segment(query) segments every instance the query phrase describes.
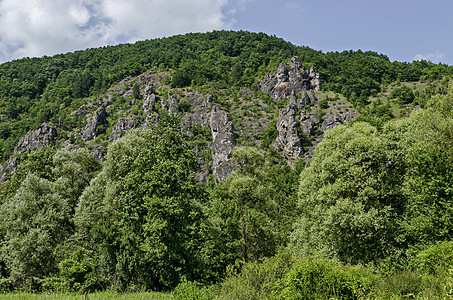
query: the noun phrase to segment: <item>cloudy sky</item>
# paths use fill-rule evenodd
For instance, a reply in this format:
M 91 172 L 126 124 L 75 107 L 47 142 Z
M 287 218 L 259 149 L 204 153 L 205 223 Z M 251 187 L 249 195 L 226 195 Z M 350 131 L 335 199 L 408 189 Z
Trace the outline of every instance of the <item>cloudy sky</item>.
M 110 45 L 191 32 L 203 32 L 221 29 L 245 30 L 275 35 L 298 45 L 304 45 L 324 52 L 354 49 L 371 50 L 388 55 L 391 60 L 408 61 L 424 59 L 453 65 L 453 41 L 451 33 L 453 29 L 453 0 L 289 0 L 0 0 L 0 62 L 25 57 L 50 55 L 106 45 Z

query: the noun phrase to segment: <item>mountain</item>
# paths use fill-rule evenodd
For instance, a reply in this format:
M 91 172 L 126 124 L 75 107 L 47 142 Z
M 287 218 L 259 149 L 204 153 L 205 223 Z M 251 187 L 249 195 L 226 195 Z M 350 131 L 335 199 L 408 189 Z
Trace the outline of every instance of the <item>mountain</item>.
M 85 291 L 106 290 L 171 290 L 176 287 L 194 289 L 202 285 L 220 284 L 225 298 L 233 298 L 236 286 L 259 293 L 299 291 L 302 274 L 318 267 L 333 272 L 341 278 L 335 284 L 357 277 L 357 267 L 370 266 L 368 278 L 381 274 L 384 279 L 392 269 L 418 272 L 407 280 L 433 278 L 444 280 L 447 273 L 432 273 L 430 276 L 419 272 L 427 264 L 436 261 L 435 271 L 451 263 L 427 259 L 450 245 L 437 243 L 452 240 L 452 66 L 417 60 L 411 63 L 391 62 L 386 56 L 375 52 L 352 51 L 321 53 L 262 33 L 219 31 L 190 34 L 0 64 L 0 290 Z M 347 293 L 371 293 L 366 287 L 372 281 L 361 278 L 342 287 L 360 285 Z M 304 298 L 332 298 L 312 295 Z M 426 286 L 410 282 L 412 287 Z
M 21 155 L 29 150 L 36 150 L 52 141 L 70 148 L 76 144 L 90 146 L 99 160 L 109 141 L 121 136 L 121 132 L 147 125 L 151 112 L 158 114 L 161 107 L 166 112 L 183 114 L 186 128 L 196 124 L 208 127 L 212 108 L 216 106 L 218 112 L 228 111 L 227 119 L 231 119 L 229 143 L 281 147 L 286 158 L 291 161 L 309 152 L 310 145 L 327 129 L 350 120 L 357 114 L 357 108 L 366 106 L 371 96 L 378 95 L 383 86 L 398 81 L 436 80 L 452 72 L 452 68 L 441 64 L 436 65 L 425 61 L 409 63 L 390 62 L 386 56 L 371 52 L 349 51 L 324 54 L 306 47 L 297 47 L 281 39 L 260 33 L 215 31 L 210 33 L 185 35 L 89 50 L 43 58 L 23 59 L 3 64 L 0 68 L 0 142 L 2 167 L 1 175 L 4 181 Z M 213 143 L 214 173 L 219 165 L 226 161 L 230 151 Z M 423 95 L 405 103 L 423 104 Z M 318 98 L 322 99 L 322 108 L 319 107 Z M 224 179 L 228 172 L 219 176 Z

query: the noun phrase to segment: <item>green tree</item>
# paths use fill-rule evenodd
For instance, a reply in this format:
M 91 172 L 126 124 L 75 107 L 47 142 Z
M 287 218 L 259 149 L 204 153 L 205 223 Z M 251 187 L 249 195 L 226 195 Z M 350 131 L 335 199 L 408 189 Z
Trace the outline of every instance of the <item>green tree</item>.
M 258 149 L 251 147 L 238 147 L 234 149 L 232 158 L 237 170 L 211 191 L 211 200 L 207 214 L 210 216 L 210 230 L 208 239 L 212 241 L 212 263 L 217 263 L 224 268 L 238 259 L 245 261 L 256 260 L 274 255 L 279 247 L 284 246 L 295 215 L 295 185 L 297 181 L 297 174 L 287 166 L 274 165 L 261 154 Z
M 199 201 L 203 200 L 203 193 L 194 177 L 195 172 L 198 168 L 193 151 L 189 149 L 186 141 L 180 131 L 178 118 L 174 116 L 161 117 L 160 123 L 149 130 L 133 132 L 111 144 L 101 172 L 82 196 L 76 215 L 78 230 L 82 236 L 82 240 L 88 248 L 102 237 L 107 237 L 110 243 L 102 243 L 96 246 L 98 254 L 105 257 L 99 260 L 110 261 L 111 265 L 103 268 L 112 271 L 109 275 L 124 287 L 134 284 L 149 289 L 162 289 L 175 287 L 183 276 L 191 280 L 201 280 L 203 271 L 198 253 L 201 245 L 199 234 L 199 224 L 203 219 Z M 113 207 L 114 211 L 109 211 L 106 207 Z
M 22 183 L 15 195 L 1 207 L 1 231 L 5 233 L 3 245 L 0 252 L 0 257 L 5 263 L 9 271 L 10 279 L 16 286 L 28 289 L 33 289 L 39 287 L 39 280 L 43 278 L 56 270 L 56 264 L 53 252 L 56 246 L 69 236 L 71 227 L 67 225 L 70 220 L 70 208 L 67 202 L 55 192 L 50 181 L 40 178 L 30 173 Z
M 301 217 L 292 236 L 293 244 L 307 254 L 318 251 L 329 257 L 334 257 L 349 263 L 366 263 L 386 256 L 392 253 L 396 245 L 395 232 L 397 224 L 396 217 L 400 214 L 404 199 L 401 192 L 401 177 L 404 171 L 404 163 L 398 152 L 393 150 L 387 142 L 380 137 L 377 129 L 366 123 L 356 123 L 349 127 L 339 126 L 325 133 L 324 140 L 316 149 L 311 163 L 301 174 L 299 193 L 299 206 L 302 210 Z

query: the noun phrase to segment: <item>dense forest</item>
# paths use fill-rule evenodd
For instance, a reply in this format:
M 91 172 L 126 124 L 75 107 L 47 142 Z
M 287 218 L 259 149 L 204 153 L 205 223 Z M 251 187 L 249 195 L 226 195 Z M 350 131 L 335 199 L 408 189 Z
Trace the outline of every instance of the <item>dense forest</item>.
M 373 52 L 351 51 L 324 53 L 260 33 L 218 31 L 170 37 L 39 58 L 25 58 L 0 65 L 0 163 L 6 165 L 14 158 L 15 166 L 0 184 L 0 292 L 25 291 L 171 291 L 176 299 L 365 299 L 448 298 L 453 294 L 453 96 L 452 83 L 453 67 L 424 61 L 391 62 L 387 56 Z M 264 79 L 296 56 L 306 69 L 318 71 L 322 87 L 316 94 L 317 99 L 294 110 L 294 101 L 304 101 L 304 93 L 293 90 L 291 96 L 277 99 L 262 89 Z M 235 144 L 228 158 L 230 169 L 226 178 L 215 178 L 214 140 L 220 133 L 208 121 L 191 121 L 209 104 L 211 120 L 218 109 L 229 113 L 236 132 L 231 134 Z M 289 156 L 277 143 L 281 113 L 292 110 L 297 111 L 295 133 L 305 155 Z M 17 151 L 22 137 L 44 125 L 55 126 L 58 138 L 36 150 Z M 321 128 L 322 121 L 333 109 L 350 111 L 355 118 L 335 127 Z M 95 128 L 95 138 L 84 138 L 84 129 L 90 122 L 84 115 L 94 115 L 106 106 L 105 122 Z M 134 117 L 134 129 L 113 139 L 115 123 Z M 309 111 L 318 121 L 311 134 L 304 132 L 298 124 Z M 156 105 L 148 116 L 145 103 L 152 95 Z M 173 98 L 178 109 L 171 109 Z

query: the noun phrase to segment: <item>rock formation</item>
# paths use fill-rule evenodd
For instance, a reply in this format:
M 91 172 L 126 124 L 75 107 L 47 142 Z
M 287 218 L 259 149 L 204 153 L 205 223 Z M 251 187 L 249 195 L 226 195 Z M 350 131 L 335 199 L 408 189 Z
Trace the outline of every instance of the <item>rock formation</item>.
M 320 76 L 314 67 L 310 68 L 309 70 L 305 70 L 299 58 L 294 56 L 288 63 L 281 63 L 275 72 L 270 72 L 258 85 L 261 90 L 270 94 L 274 100 L 284 100 L 294 92 L 299 93 L 303 91 L 312 90 L 319 91 L 321 88 Z
M 213 173 L 218 181 L 224 181 L 233 170 L 233 166 L 230 160 L 233 149 L 236 144 L 233 125 L 226 112 L 218 110 L 217 106 L 214 106 L 211 113 L 210 121 L 210 125 L 212 137 L 212 157 Z
M 55 141 L 57 137 L 57 128 L 46 123 L 43 123 L 38 129 L 30 131 L 23 137 L 19 141 L 17 145 L 14 150 L 14 153 L 4 165 L 0 166 L 0 182 L 6 181 L 9 177 L 10 172 L 16 169 L 18 161 L 18 157 L 26 152 L 31 151 L 37 151 L 44 147 L 50 143 Z
M 129 117 L 119 118 L 117 122 L 112 129 L 112 131 L 109 140 L 112 141 L 116 140 L 129 131 L 134 128 L 135 128 L 136 124 L 135 118 L 132 116 L 127 116 Z
M 100 125 L 106 125 L 107 123 L 107 115 L 105 107 L 102 104 L 94 113 L 92 117 L 88 120 L 87 124 L 83 130 L 81 136 L 82 140 L 87 141 L 94 139 L 98 134 L 97 129 Z

